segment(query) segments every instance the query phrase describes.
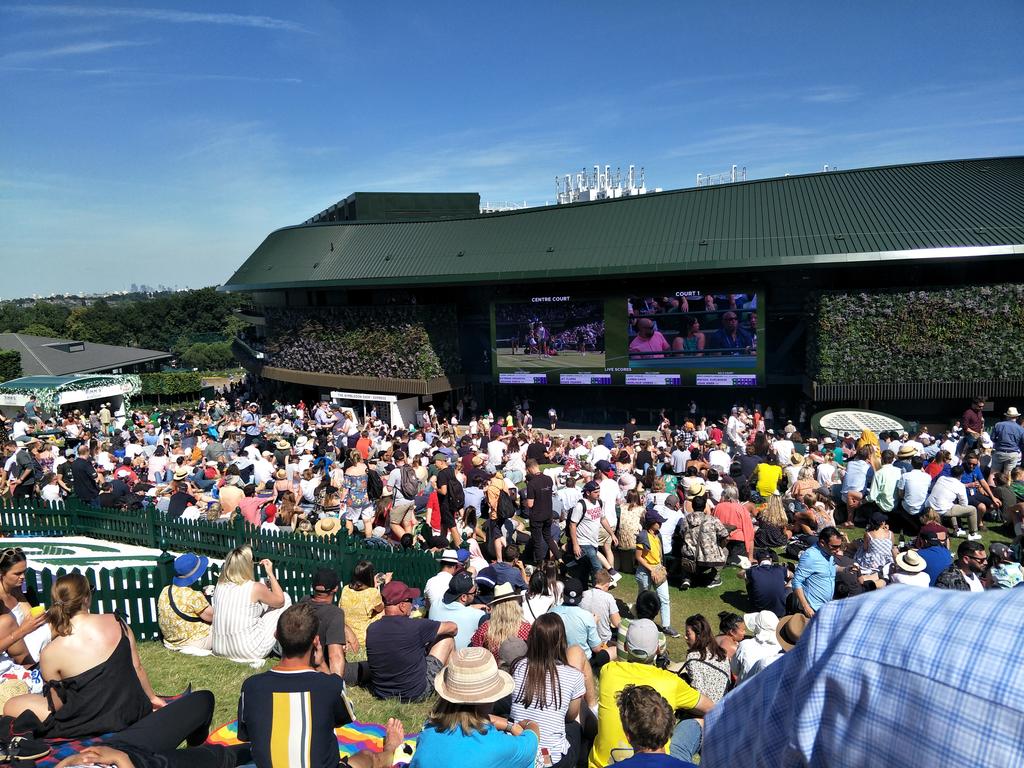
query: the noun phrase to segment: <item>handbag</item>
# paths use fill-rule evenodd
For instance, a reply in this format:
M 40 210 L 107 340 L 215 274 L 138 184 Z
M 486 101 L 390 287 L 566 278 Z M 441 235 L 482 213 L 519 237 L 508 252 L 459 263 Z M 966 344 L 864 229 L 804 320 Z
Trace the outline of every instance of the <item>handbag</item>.
M 668 577 L 668 572 L 664 565 L 659 564 L 650 569 L 650 581 L 653 587 L 658 587 L 666 581 Z

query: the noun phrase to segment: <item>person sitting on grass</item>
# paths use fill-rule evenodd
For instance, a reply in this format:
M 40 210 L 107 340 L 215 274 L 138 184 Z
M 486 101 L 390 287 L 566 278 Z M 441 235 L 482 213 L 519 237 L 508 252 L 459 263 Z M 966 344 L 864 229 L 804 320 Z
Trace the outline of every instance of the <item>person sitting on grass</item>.
M 489 604 L 490 614 L 478 627 L 471 636 L 469 646 L 487 648 L 498 659 L 501 646 L 506 640 L 515 637 L 527 642 L 531 629 L 531 623 L 525 620 L 522 607 L 523 595 L 506 582 L 497 586 Z
M 318 634 L 322 651 L 318 670 L 344 678 L 346 667 L 346 651 L 358 652 L 360 648 L 359 643 L 351 629 L 346 624 L 344 610 L 335 604 L 339 583 L 339 577 L 335 571 L 329 568 L 320 568 L 315 573 L 312 580 L 312 594 L 300 601 L 312 607 L 318 618 Z
M 292 768 L 301 764 L 317 768 L 338 768 L 343 765 L 358 768 L 384 768 L 393 764 L 394 751 L 404 742 L 404 726 L 394 718 L 388 720 L 382 753 L 362 751 L 343 759 L 339 758 L 336 728 L 351 722 L 351 715 L 345 703 L 343 682 L 339 676 L 317 672 L 324 661 L 316 612 L 309 603 L 301 603 L 284 610 L 278 621 L 276 635 L 281 648 L 281 662 L 269 671 L 250 677 L 242 684 L 238 707 L 238 735 L 241 740 L 250 742 L 253 760 L 257 768 Z
M 207 597 L 201 592 L 190 587 L 205 575 L 209 562 L 207 557 L 188 552 L 176 558 L 173 565 L 175 574 L 171 584 L 163 589 L 157 599 L 158 620 L 165 647 L 169 650 L 183 652 L 190 655 L 209 655 L 213 647 L 211 624 L 213 620 L 213 609 Z
M 559 618 L 550 614 L 544 614 L 535 622 L 522 657 L 513 662 L 510 671 L 516 686 L 511 701 L 511 715 L 514 720 L 535 720 L 540 727 L 540 746 L 547 749 L 551 764 L 556 768 L 572 768 L 576 765 L 582 741 L 582 730 L 579 721 L 583 702 L 596 704 L 592 677 L 584 655 L 578 647 L 567 648 L 564 626 Z
M 509 719 L 491 714 L 494 703 L 512 693 L 515 684 L 509 674 L 499 669 L 493 655 L 484 648 L 468 648 L 454 652 L 449 663 L 432 683 L 439 697 L 418 739 L 410 768 L 478 768 L 482 766 L 499 766 L 503 768 L 533 768 L 538 753 L 540 729 L 538 723 L 526 720 L 517 723 Z
M 700 718 L 713 708 L 713 703 L 672 672 L 655 667 L 659 641 L 659 633 L 654 621 L 639 619 L 630 623 L 626 638 L 626 652 L 621 659 L 606 664 L 602 670 L 599 687 L 598 730 L 588 761 L 589 768 L 603 768 L 616 759 L 629 756 L 629 744 L 616 702 L 617 694 L 631 684 L 649 685 L 668 700 L 672 710 L 684 710 Z M 672 756 L 689 761 L 700 749 L 702 727 L 700 721 L 695 719 L 685 719 L 666 732 L 670 738 L 659 744 L 663 751 L 670 740 Z
M 632 756 L 617 760 L 613 765 L 617 768 L 695 768 L 693 763 L 665 754 L 665 744 L 671 739 L 675 725 L 674 715 L 670 704 L 659 692 L 649 685 L 628 685 L 617 694 L 615 699 L 625 735 L 629 743 L 629 749 L 621 749 L 622 753 L 632 751 Z M 618 758 L 617 750 L 613 750 L 613 759 Z
M 459 626 L 453 622 L 411 618 L 412 601 L 420 597 L 420 590 L 409 587 L 400 581 L 393 580 L 382 586 L 381 595 L 384 605 L 384 616 L 369 626 L 366 636 L 367 661 L 365 667 L 369 677 L 368 687 L 374 696 L 381 699 L 397 699 L 403 702 L 421 701 L 430 696 L 434 679 L 443 667 L 455 647 L 454 640 Z
M 254 581 L 253 550 L 246 544 L 231 551 L 226 557 L 212 599 L 214 611 L 212 627 L 212 647 L 215 655 L 239 661 L 252 663 L 266 658 L 275 646 L 274 634 L 277 621 L 282 611 L 291 604 L 291 599 L 282 589 L 276 577 L 272 562 L 263 558 L 259 563 L 266 575 L 267 583 Z
M 42 651 L 40 661 L 42 675 L 47 684 L 43 695 L 29 694 L 9 699 L 4 706 L 4 715 L 19 719 L 17 725 L 39 718 L 33 729 L 37 736 L 54 739 L 74 739 L 113 734 L 118 743 L 158 751 L 175 749 L 183 740 L 193 747 L 206 741 L 213 713 L 214 697 L 209 691 L 193 691 L 169 703 L 155 693 L 140 660 L 133 634 L 121 618 L 114 614 L 91 614 L 92 591 L 86 577 L 78 572 L 59 577 L 51 591 L 51 607 L 46 615 L 54 638 Z

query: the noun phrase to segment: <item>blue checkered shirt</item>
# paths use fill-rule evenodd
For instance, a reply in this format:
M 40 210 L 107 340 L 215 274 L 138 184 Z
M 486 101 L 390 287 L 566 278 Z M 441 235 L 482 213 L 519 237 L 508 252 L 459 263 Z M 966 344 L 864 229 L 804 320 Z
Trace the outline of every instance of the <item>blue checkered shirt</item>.
M 1024 589 L 992 590 L 980 594 L 918 589 L 899 585 L 857 597 L 830 602 L 819 611 L 794 649 L 727 695 L 707 716 L 701 768 L 792 766 L 982 766 L 1024 766 L 1024 674 L 1020 646 L 1024 620 Z

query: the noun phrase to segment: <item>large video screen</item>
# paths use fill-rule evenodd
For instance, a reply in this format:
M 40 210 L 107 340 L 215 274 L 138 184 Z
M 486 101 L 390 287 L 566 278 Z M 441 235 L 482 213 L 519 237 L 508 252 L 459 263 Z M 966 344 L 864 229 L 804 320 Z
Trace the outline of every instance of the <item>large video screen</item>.
M 495 302 L 492 306 L 492 357 L 494 374 L 500 384 L 682 386 L 758 386 L 764 384 L 763 292 L 753 289 L 740 292 L 681 284 L 674 291 L 628 291 L 615 297 L 539 296 L 526 299 Z

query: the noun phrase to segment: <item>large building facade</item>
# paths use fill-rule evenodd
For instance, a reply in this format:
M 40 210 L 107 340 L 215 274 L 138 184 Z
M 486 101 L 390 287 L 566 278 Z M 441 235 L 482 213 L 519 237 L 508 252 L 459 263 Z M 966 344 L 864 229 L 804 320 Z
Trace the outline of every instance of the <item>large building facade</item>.
M 479 216 L 471 210 L 473 195 L 354 195 L 300 225 L 273 231 L 221 289 L 248 294 L 250 330 L 235 344 L 239 359 L 269 387 L 305 388 L 308 397 L 329 396 L 409 413 L 431 402 L 440 408 L 466 394 L 499 410 L 525 398 L 542 411 L 553 405 L 569 421 L 615 421 L 630 413 L 649 423 L 662 407 L 679 414 L 695 399 L 704 411 L 744 402 L 860 402 L 918 417 L 977 392 L 996 399 L 1024 395 L 1023 356 L 1011 347 L 1024 325 L 1014 287 L 1024 284 L 1024 157 L 904 165 L 780 178 Z M 986 358 L 994 344 L 1005 351 Z

